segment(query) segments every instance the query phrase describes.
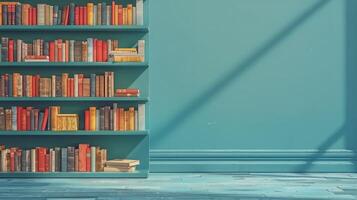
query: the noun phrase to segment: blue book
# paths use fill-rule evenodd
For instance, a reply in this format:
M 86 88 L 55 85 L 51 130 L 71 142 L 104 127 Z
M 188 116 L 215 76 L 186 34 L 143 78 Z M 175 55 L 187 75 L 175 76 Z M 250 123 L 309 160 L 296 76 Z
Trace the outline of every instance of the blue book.
M 61 171 L 63 172 L 67 172 L 67 148 L 62 148 L 61 151 Z
M 12 97 L 13 95 L 13 77 L 14 76 L 10 75 L 8 77 L 8 91 L 9 97 Z
M 95 97 L 96 96 L 95 92 L 96 94 L 96 74 L 91 74 L 90 77 L 90 93 L 91 97 Z
M 74 3 L 70 3 L 70 11 L 69 16 L 70 14 L 70 20 L 69 18 L 70 25 L 74 25 L 75 23 L 75 4 Z
M 2 25 L 8 25 L 7 21 L 8 23 L 8 6 L 6 5 L 2 5 Z
M 19 3 L 18 6 L 17 4 L 15 8 L 16 12 L 15 23 L 17 25 L 21 25 L 22 23 L 22 17 L 21 15 L 22 11 L 21 6 Z
M 102 25 L 107 25 L 107 13 L 106 2 L 102 2 L 102 12 L 101 10 L 102 16 L 101 17 L 102 21 Z
M 42 112 L 39 113 L 39 116 L 38 125 L 40 131 L 42 126 L 43 121 L 44 113 Z
M 59 6 L 58 5 L 54 5 L 53 8 L 53 25 L 58 25 L 58 17 L 59 11 L 58 13 L 59 9 Z

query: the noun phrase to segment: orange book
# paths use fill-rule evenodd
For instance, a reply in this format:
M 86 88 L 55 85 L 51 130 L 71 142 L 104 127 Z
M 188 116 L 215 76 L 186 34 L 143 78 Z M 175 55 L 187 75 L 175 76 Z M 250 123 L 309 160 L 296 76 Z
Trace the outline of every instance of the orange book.
M 119 13 L 119 7 L 122 5 L 115 5 L 114 20 L 114 25 L 119 25 L 118 17 Z
M 91 170 L 91 157 L 90 154 L 91 156 L 90 148 L 91 147 L 87 146 L 86 153 L 86 172 L 90 172 Z
M 17 84 L 18 80 L 16 79 L 18 79 L 18 75 L 20 74 L 16 73 L 13 73 L 13 81 L 12 79 L 13 83 L 12 82 L 13 86 L 13 97 L 17 97 L 18 96 L 17 92 L 18 92 Z
M 67 97 L 71 97 L 71 78 L 68 78 L 67 81 Z
M 90 129 L 90 111 L 89 110 L 85 110 L 85 128 L 84 126 L 85 131 L 89 131 Z
M 128 9 L 127 8 L 123 8 L 123 25 L 128 25 Z
M 2 6 L 0 6 L 0 17 L 1 15 L 0 20 L 0 25 L 2 25 Z
M 96 129 L 96 107 L 89 107 L 89 113 L 90 117 L 88 118 L 90 118 L 89 122 L 90 120 L 89 125 L 90 126 L 89 129 L 91 131 L 95 131 Z
M 71 97 L 74 97 L 74 78 L 71 78 L 70 81 L 70 85 L 71 91 L 70 89 Z
M 94 5 L 93 3 L 87 3 L 87 21 L 88 25 L 94 25 L 93 15 L 93 11 Z
M 83 79 L 84 75 L 82 74 L 78 74 L 78 96 L 81 97 L 83 96 Z
M 128 113 L 129 117 L 128 115 L 128 130 L 130 131 L 134 131 L 135 129 L 135 111 L 134 107 L 130 107 Z
M 96 55 L 95 53 L 96 58 L 96 62 L 103 62 L 102 52 L 103 48 L 103 41 L 101 40 L 97 40 L 96 43 Z
M 34 74 L 34 76 L 32 76 L 32 97 L 36 97 L 37 95 L 36 96 L 37 88 L 37 84 L 36 86 L 37 78 Z
M 120 119 L 119 126 L 119 130 L 121 131 L 125 131 L 125 118 L 124 120 L 125 115 L 124 117 L 125 113 L 124 108 L 119 108 L 119 121 Z
M 86 156 L 87 152 L 87 148 L 89 148 L 89 145 L 87 144 L 79 144 L 79 161 L 78 166 L 79 172 L 86 172 L 87 170 L 87 166 L 86 162 L 87 160 Z
M 125 131 L 129 130 L 129 111 L 124 111 L 124 129 Z
M 128 25 L 132 25 L 133 23 L 133 6 L 132 4 L 128 4 L 127 7 L 127 23 Z
M 116 114 L 116 122 L 115 122 L 117 125 L 117 131 L 120 130 L 120 108 L 117 108 L 116 111 L 115 116 Z
M 65 47 L 65 55 L 66 53 L 65 59 L 66 57 L 65 61 L 68 62 L 69 62 L 69 40 L 66 40 L 65 43 L 66 44 Z
M 123 25 L 123 6 L 121 5 L 119 5 L 117 10 L 118 12 L 117 16 L 116 17 L 118 21 L 118 25 Z
M 68 73 L 63 73 L 62 76 L 62 95 L 63 97 L 67 97 L 68 95 L 67 96 L 67 92 L 68 84 L 67 86 L 68 80 Z

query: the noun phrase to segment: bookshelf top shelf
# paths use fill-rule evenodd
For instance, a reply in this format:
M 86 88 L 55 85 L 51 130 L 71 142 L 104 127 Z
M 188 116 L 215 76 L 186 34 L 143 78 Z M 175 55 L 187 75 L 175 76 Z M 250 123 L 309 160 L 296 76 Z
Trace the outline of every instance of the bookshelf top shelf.
M 0 26 L 0 31 L 7 31 L 11 32 L 18 31 L 26 32 L 43 31 L 61 31 L 68 32 L 79 31 L 77 32 L 84 31 L 98 31 L 98 32 L 102 31 L 123 32 L 140 32 L 145 33 L 149 32 L 149 28 L 146 26 L 137 26 L 133 25 L 129 26 L 114 26 L 108 25 L 86 26 L 70 25 L 66 26 L 62 25 L 46 26 L 47 25 L 39 26 L 33 26 L 15 25 L 5 26 L 7 25 L 4 25 Z
M 26 101 L 35 102 L 58 101 L 65 102 L 63 101 L 76 102 L 86 101 L 95 102 L 100 102 L 98 101 L 105 102 L 126 102 L 130 101 L 139 102 L 144 102 L 148 101 L 148 97 L 0 97 L 0 102 L 28 102 Z
M 0 136 L 144 136 L 148 135 L 148 131 L 0 131 Z
M 128 67 L 132 68 L 141 67 L 147 67 L 149 63 L 145 62 L 141 63 L 137 62 L 125 62 L 121 63 L 105 62 L 0 62 L 0 67 L 5 67 L 9 66 L 14 67 Z

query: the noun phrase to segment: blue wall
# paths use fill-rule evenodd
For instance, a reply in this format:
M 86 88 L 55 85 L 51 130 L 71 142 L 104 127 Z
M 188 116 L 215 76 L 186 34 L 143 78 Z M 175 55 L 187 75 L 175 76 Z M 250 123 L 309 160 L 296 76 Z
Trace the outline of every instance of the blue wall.
M 357 171 L 356 157 L 357 143 L 357 98 L 357 75 L 356 64 L 357 50 L 356 45 L 357 29 L 353 22 L 357 17 L 357 2 L 353 0 L 248 0 L 150 0 L 150 49 L 151 143 L 152 171 L 262 171 L 266 172 L 279 171 Z

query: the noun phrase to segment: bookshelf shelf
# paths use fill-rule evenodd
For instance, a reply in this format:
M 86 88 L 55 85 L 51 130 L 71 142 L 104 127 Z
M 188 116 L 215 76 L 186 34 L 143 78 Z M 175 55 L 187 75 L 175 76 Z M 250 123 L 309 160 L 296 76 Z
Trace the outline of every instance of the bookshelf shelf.
M 85 31 L 96 32 L 94 31 L 101 32 L 105 31 L 108 32 L 136 32 L 147 33 L 149 30 L 149 28 L 145 26 L 112 26 L 108 25 L 86 26 L 79 26 L 71 25 L 65 26 L 61 25 L 49 26 L 31 26 L 15 25 L 12 25 L 8 26 L 2 26 L 0 27 L 0 31 L 5 32 L 15 32 L 13 31 L 22 32 L 47 31 L 56 32 L 60 31 L 65 32 L 81 32 Z
M 99 131 L 0 131 L 0 136 L 146 136 L 148 135 L 148 131 Z
M 144 62 L 145 63 L 122 63 L 102 62 L 91 62 L 93 63 L 75 62 L 66 63 L 60 62 L 17 62 L 19 63 L 13 62 L 0 62 L 0 67 L 51 67 L 55 68 L 56 67 L 120 67 L 137 68 L 148 67 L 148 63 Z
M 97 102 L 147 102 L 149 98 L 143 97 L 77 97 L 73 98 L 61 97 L 14 97 L 0 97 L 0 102 L 49 102 L 47 101 L 54 102 L 83 102 L 92 102 L 90 101 Z
M 138 171 L 128 173 L 126 172 L 73 172 L 14 172 L 10 173 L 4 172 L 0 172 L 0 177 L 5 178 L 24 178 L 22 177 L 31 178 L 83 178 L 146 178 L 148 175 L 148 170 L 136 170 Z

